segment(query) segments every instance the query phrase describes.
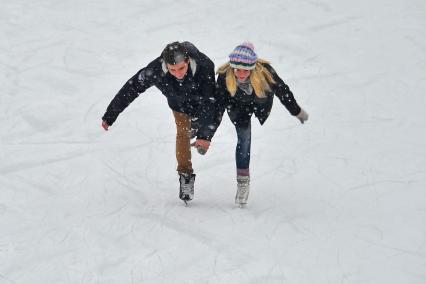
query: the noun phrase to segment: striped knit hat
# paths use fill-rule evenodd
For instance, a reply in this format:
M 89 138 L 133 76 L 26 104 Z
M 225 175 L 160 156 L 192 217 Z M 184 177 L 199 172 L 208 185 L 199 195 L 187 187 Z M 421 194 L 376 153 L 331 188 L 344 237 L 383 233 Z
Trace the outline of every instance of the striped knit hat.
M 233 51 L 229 56 L 230 62 L 230 66 L 233 68 L 241 69 L 250 70 L 254 69 L 257 60 L 257 56 L 255 52 L 254 51 L 254 46 L 252 43 L 248 42 L 244 42 L 236 47 Z

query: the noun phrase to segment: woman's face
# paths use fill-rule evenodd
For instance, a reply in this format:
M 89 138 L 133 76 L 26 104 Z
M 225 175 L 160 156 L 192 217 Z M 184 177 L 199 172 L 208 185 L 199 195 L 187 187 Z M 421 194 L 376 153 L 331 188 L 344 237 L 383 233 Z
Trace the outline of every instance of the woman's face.
M 234 69 L 234 73 L 238 81 L 243 82 L 245 82 L 249 76 L 250 76 L 251 72 L 250 70 L 238 69 Z

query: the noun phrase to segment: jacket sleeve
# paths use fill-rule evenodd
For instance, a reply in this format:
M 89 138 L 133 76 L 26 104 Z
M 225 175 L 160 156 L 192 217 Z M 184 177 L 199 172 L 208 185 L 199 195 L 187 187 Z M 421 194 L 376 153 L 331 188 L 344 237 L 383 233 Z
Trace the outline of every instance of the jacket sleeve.
M 266 65 L 265 67 L 270 71 L 273 76 L 274 81 L 275 80 L 276 84 L 272 86 L 272 89 L 281 102 L 291 114 L 291 115 L 295 116 L 299 114 L 301 110 L 300 106 L 298 105 L 296 100 L 295 99 L 293 94 L 289 88 L 270 65 Z
M 125 110 L 129 104 L 135 100 L 138 96 L 151 86 L 155 84 L 155 66 L 157 63 L 158 59 L 156 59 L 147 66 L 139 71 L 125 83 L 125 84 L 119 91 L 110 103 L 105 113 L 102 118 L 108 125 L 112 125 L 115 121 L 121 112 Z
M 209 57 L 200 51 L 191 43 L 186 41 L 183 44 L 190 57 L 195 58 L 200 69 L 200 76 L 199 80 L 200 88 L 200 100 L 197 111 L 197 121 L 192 122 L 198 126 L 197 139 L 211 140 L 213 134 L 211 130 L 218 127 L 213 123 L 215 115 L 215 100 L 216 93 L 215 78 L 214 63 Z
M 225 85 L 221 84 L 223 77 L 219 76 L 218 81 L 214 86 L 213 95 L 210 100 L 208 114 L 202 122 L 202 126 L 199 131 L 197 135 L 197 139 L 203 139 L 211 141 L 214 135 L 222 120 L 223 114 L 225 110 L 226 102 L 227 91 Z
M 200 90 L 200 99 L 196 113 L 197 120 L 193 122 L 198 130 L 196 134 L 197 139 L 202 139 L 210 141 L 215 131 L 218 126 L 215 119 L 216 115 L 216 94 L 215 77 L 214 64 L 210 58 L 199 50 L 191 43 L 186 41 L 183 44 L 189 56 L 195 59 L 200 69 L 200 76 L 199 80 Z
M 197 110 L 198 116 L 199 121 L 198 122 L 199 128 L 197 134 L 197 139 L 211 140 L 212 136 L 211 130 L 212 124 L 215 108 L 215 83 L 214 64 L 210 61 L 206 59 L 203 64 L 204 69 L 200 77 L 200 81 L 201 101 L 199 105 L 199 109 Z

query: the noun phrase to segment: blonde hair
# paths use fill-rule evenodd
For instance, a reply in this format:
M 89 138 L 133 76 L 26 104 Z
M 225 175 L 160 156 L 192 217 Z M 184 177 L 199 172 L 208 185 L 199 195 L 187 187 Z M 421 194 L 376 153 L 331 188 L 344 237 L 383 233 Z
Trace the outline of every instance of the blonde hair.
M 263 64 L 269 64 L 269 62 L 259 58 L 256 62 L 255 69 L 251 70 L 250 77 L 250 81 L 253 88 L 257 97 L 262 98 L 266 96 L 265 92 L 271 91 L 270 85 L 276 84 L 271 73 Z M 226 78 L 226 86 L 231 96 L 234 96 L 237 90 L 237 81 L 233 69 L 228 62 L 220 67 L 217 72 L 219 74 L 225 74 Z

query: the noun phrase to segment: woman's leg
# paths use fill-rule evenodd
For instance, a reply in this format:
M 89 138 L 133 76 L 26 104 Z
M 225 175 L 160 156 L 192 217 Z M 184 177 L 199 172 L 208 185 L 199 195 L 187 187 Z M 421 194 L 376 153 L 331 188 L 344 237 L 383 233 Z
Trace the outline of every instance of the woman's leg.
M 237 176 L 250 176 L 249 170 L 250 160 L 251 138 L 251 122 L 250 119 L 247 123 L 241 124 L 235 124 L 238 140 L 236 148 L 236 158 Z
M 249 170 L 250 160 L 251 136 L 251 124 L 249 119 L 248 123 L 240 124 L 236 124 L 236 128 L 238 140 L 236 148 L 236 155 L 237 177 L 237 192 L 235 198 L 235 203 L 241 207 L 246 205 L 250 189 L 250 174 Z
M 190 140 L 191 136 L 191 120 L 189 116 L 183 113 L 173 111 L 173 113 L 175 120 L 177 132 L 176 137 L 176 158 L 178 163 L 177 170 L 179 174 L 185 173 L 189 175 L 193 173 L 191 158 Z

